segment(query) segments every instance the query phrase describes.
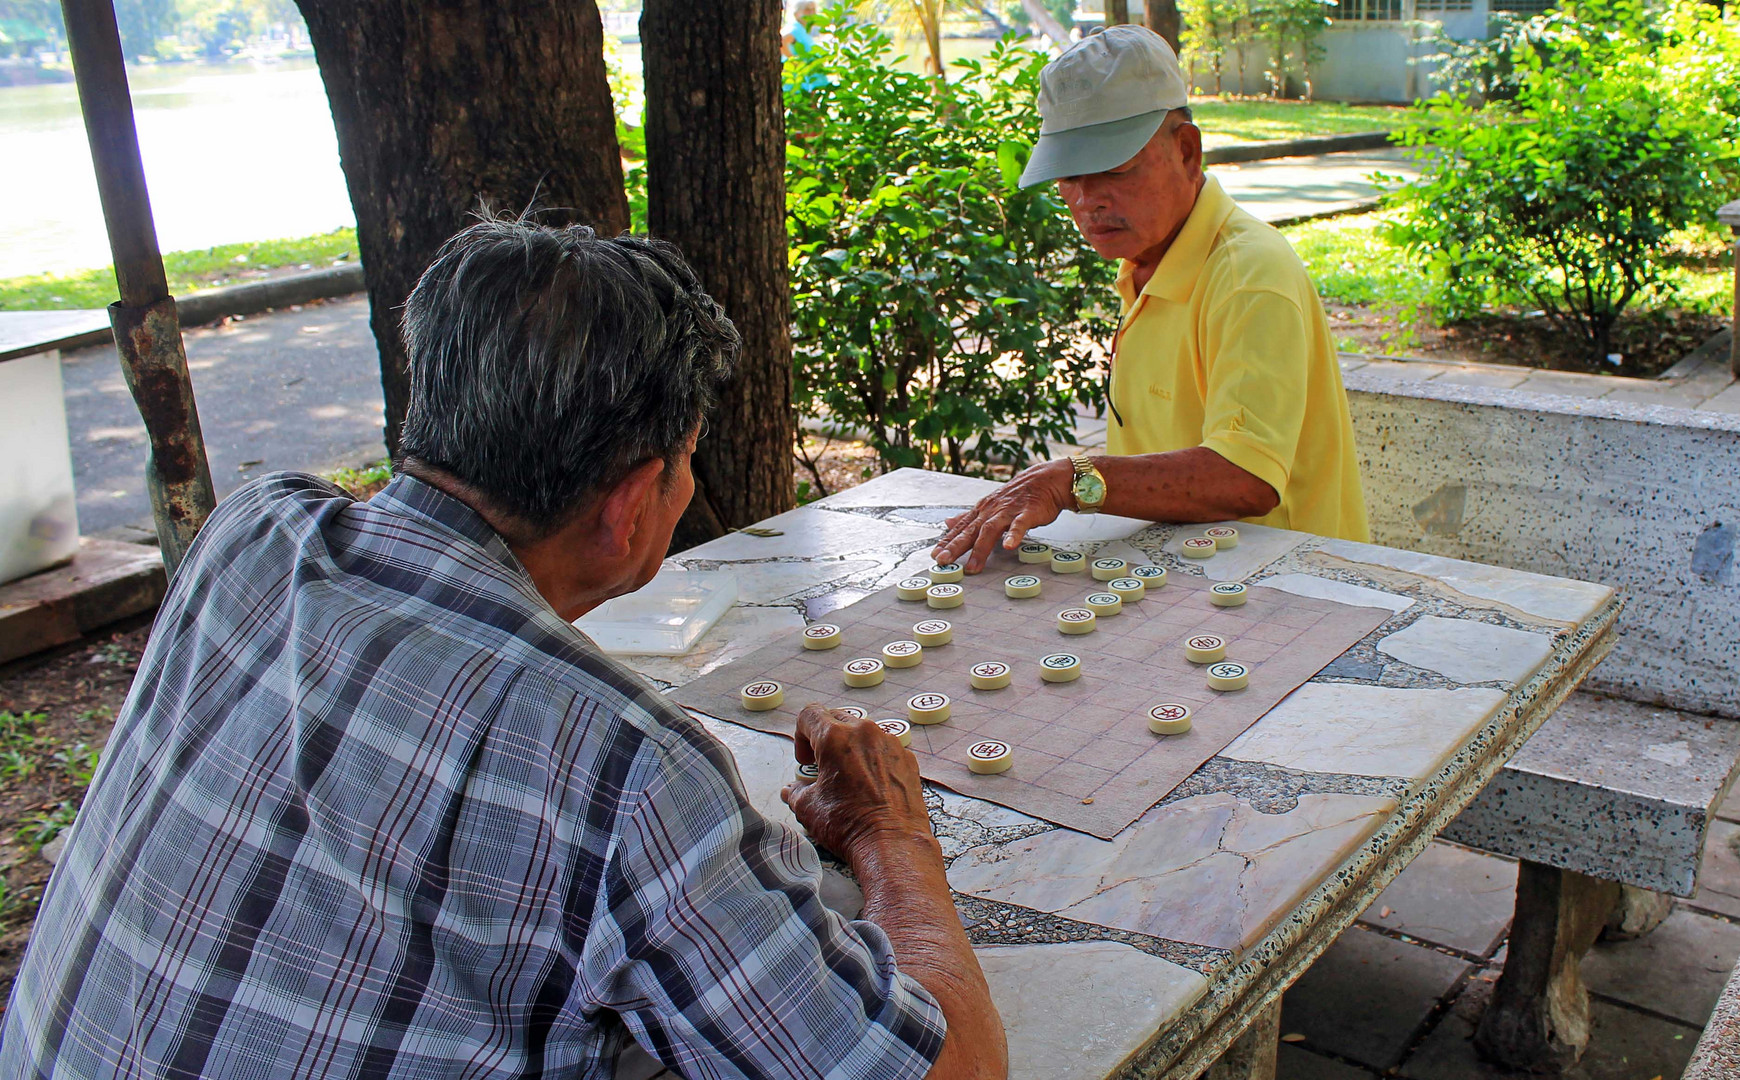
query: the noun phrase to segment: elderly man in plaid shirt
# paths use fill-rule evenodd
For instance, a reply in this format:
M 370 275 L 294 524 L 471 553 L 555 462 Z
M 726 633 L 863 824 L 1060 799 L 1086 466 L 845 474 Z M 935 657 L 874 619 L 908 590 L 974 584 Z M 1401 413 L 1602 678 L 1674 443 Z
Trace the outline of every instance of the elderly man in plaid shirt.
M 611 1077 L 631 1041 L 684 1077 L 1000 1077 L 1007 1057 L 1000 1023 L 950 898 L 912 755 L 873 724 L 806 709 L 794 750 L 820 766 L 820 779 L 788 787 L 785 798 L 813 838 L 850 861 L 866 896 L 862 920 L 849 922 L 821 904 L 816 850 L 750 806 L 728 751 L 646 682 L 599 653 L 570 620 L 652 578 L 694 487 L 688 462 L 703 419 L 735 362 L 737 334 L 672 248 L 654 241 L 495 220 L 468 228 L 444 246 L 410 298 L 404 318 L 413 381 L 398 477 L 366 504 L 309 475 L 271 474 L 232 494 L 212 516 L 171 586 L 130 696 L 47 894 L 4 1021 L 0 1077 Z

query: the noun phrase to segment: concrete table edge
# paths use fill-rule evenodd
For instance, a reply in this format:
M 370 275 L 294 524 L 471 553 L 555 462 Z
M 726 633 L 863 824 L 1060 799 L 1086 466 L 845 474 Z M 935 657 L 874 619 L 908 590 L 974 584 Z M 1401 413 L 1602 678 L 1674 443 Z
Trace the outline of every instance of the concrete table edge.
M 1392 808 L 1374 823 L 1374 831 L 1324 873 L 1313 871 L 1314 889 L 1302 899 L 1294 901 L 1280 922 L 1241 954 L 1217 961 L 1206 996 L 1175 1012 L 1142 1034 L 1132 1030 L 1140 1045 L 1103 1074 L 1109 1078 L 1141 1077 L 1186 1080 L 1212 1065 L 1265 1010 L 1272 1010 L 1285 990 L 1503 766 L 1613 646 L 1615 624 L 1624 599 L 1610 589 L 1603 589 L 1569 621 L 1545 618 L 1524 620 L 1553 628 L 1555 640 L 1541 668 L 1507 679 L 1509 691 L 1488 701 L 1489 711 L 1474 731 L 1462 734 L 1460 749 L 1429 774 L 1392 796 Z M 854 499 L 839 511 L 880 518 L 873 510 L 908 505 L 891 491 L 889 501 Z M 951 501 L 919 503 L 925 507 L 961 504 Z
M 1465 748 L 1410 793 L 1380 828 L 1268 935 L 1251 948 L 1215 987 L 1134 1055 L 1115 1076 L 1132 1080 L 1193 1080 L 1216 1061 L 1220 1054 L 1315 961 L 1376 897 L 1479 792 L 1612 648 L 1623 599 L 1616 594 L 1575 634 L 1568 647 L 1516 689 Z

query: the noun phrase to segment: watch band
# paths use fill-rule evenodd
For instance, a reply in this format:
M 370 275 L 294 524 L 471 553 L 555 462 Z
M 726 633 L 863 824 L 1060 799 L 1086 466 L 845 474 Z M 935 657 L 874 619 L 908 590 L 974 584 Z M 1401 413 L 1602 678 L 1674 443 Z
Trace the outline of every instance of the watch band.
M 1093 464 L 1086 452 L 1077 452 L 1070 455 L 1074 476 L 1072 487 L 1072 494 L 1076 503 L 1076 513 L 1097 513 L 1105 501 L 1106 488 L 1104 476 Z M 1097 479 L 1101 497 L 1092 503 L 1084 503 L 1081 498 L 1082 481 L 1089 477 Z

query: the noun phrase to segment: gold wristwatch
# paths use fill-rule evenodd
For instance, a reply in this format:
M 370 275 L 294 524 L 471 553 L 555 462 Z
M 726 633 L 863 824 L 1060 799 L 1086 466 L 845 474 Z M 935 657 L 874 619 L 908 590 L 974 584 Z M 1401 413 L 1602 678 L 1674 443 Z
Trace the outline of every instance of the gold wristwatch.
M 1069 456 L 1075 473 L 1072 485 L 1076 512 L 1086 514 L 1098 512 L 1104 503 L 1108 491 L 1104 475 L 1095 467 L 1086 453 L 1078 452 Z

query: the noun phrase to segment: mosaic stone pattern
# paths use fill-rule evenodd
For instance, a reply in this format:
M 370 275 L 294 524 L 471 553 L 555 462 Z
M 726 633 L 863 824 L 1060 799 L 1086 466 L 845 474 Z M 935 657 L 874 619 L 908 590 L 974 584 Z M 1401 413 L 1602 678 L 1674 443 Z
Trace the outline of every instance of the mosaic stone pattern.
M 1200 530 L 1155 525 L 1120 538 L 1051 543 L 1166 566 L 1171 574 L 1262 583 L 1300 595 L 1380 607 L 1390 613 L 1379 626 L 1193 774 L 1174 793 L 1108 842 L 1004 808 L 934 788 L 927 795 L 961 914 L 1010 1029 L 1015 1077 L 1060 1078 L 1194 1075 L 1230 1037 L 1227 1027 L 1274 996 L 1276 972 L 1290 980 L 1394 876 L 1526 737 L 1606 646 L 1620 602 L 1608 588 L 1240 523 L 1240 546 L 1202 562 L 1178 557 L 1178 542 Z M 686 658 L 629 658 L 628 662 L 665 687 L 677 686 L 925 567 L 942 521 L 993 488 L 987 481 L 900 470 L 768 522 L 781 536 L 732 535 L 682 554 L 671 565 L 732 571 L 740 578 L 740 605 Z M 794 770 L 787 740 L 724 722 L 708 722 L 735 754 L 752 800 L 772 817 L 795 825 L 777 795 Z M 843 867 L 825 858 L 824 895 L 848 913 L 859 895 Z

